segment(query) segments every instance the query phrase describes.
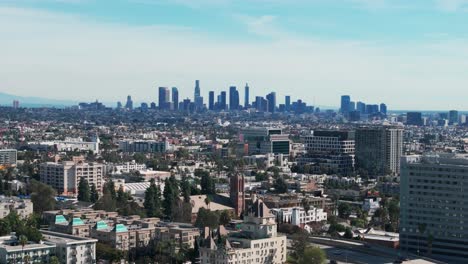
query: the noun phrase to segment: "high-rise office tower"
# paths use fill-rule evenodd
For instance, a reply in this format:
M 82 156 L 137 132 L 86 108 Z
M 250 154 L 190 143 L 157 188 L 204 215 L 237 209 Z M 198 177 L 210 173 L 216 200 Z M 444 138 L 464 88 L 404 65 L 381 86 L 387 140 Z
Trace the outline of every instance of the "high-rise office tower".
M 422 126 L 423 124 L 422 113 L 420 112 L 409 112 L 407 113 L 407 117 L 406 124 L 409 125 Z
M 350 105 L 351 99 L 349 95 L 345 95 L 341 96 L 341 106 L 340 110 L 343 115 L 347 115 L 350 111 Z
M 18 109 L 19 108 L 19 104 L 20 104 L 18 100 L 14 100 L 13 103 L 13 107 L 14 109 Z
M 170 102 L 170 92 L 168 88 L 166 87 L 159 87 L 159 105 L 158 105 L 160 110 L 169 110 Z
M 355 111 L 356 107 L 356 103 L 354 101 L 350 101 L 349 110 L 349 112 Z
M 451 125 L 455 124 L 459 122 L 459 116 L 458 111 L 454 110 L 450 110 L 452 111 L 449 111 L 449 124 Z
M 222 91 L 220 95 L 220 110 L 227 110 L 227 93 L 224 91 Z
M 387 108 L 386 104 L 382 103 L 380 105 L 380 113 L 381 113 L 385 115 L 387 115 Z
M 276 111 L 276 93 L 274 92 L 272 92 L 266 96 L 266 98 L 268 102 L 268 106 L 267 111 L 273 113 Z
M 133 103 L 132 99 L 130 95 L 129 94 L 127 98 L 126 107 L 124 107 L 128 110 L 132 110 L 133 108 Z
M 400 161 L 403 151 L 403 129 L 398 127 L 384 126 L 378 126 L 374 127 L 362 127 L 357 129 L 355 137 L 356 145 L 356 159 L 357 167 L 368 171 L 369 175 L 380 175 L 393 174 L 398 175 L 400 172 Z
M 358 101 L 356 107 L 356 111 L 360 112 L 361 114 L 365 114 L 366 112 L 366 104 L 362 102 Z
M 121 102 L 119 100 L 117 103 L 117 109 L 122 109 L 122 107 L 123 107 Z
M 214 98 L 215 94 L 214 91 L 209 91 L 209 102 L 208 109 L 212 111 L 213 109 L 214 111 Z
M 178 88 L 176 87 L 172 87 L 172 100 L 173 108 L 174 110 L 178 110 L 179 108 L 179 95 Z
M 246 82 L 245 90 L 244 107 L 247 108 L 249 107 L 250 101 L 249 102 L 250 98 L 249 96 L 250 90 L 250 89 L 247 83 Z
M 288 96 L 285 96 L 285 107 L 286 111 L 290 111 L 291 107 L 291 98 L 288 94 Z
M 229 90 L 229 107 L 231 111 L 240 109 L 239 108 L 239 93 L 236 88 L 235 86 L 231 86 Z
M 403 157 L 400 181 L 400 247 L 404 253 L 412 253 L 430 257 L 448 263 L 467 263 L 468 257 L 467 244 L 468 246 L 467 210 L 468 198 L 465 186 L 468 186 L 468 158 L 466 154 L 442 154 L 418 155 Z
M 195 102 L 196 100 L 196 98 L 201 96 L 200 88 L 200 84 L 199 80 L 196 80 L 195 83 L 194 99 Z

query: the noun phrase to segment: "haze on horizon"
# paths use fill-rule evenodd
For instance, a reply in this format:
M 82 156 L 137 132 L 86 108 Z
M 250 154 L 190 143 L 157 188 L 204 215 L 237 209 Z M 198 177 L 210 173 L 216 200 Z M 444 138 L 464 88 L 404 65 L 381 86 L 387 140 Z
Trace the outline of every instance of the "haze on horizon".
M 84 0 L 0 0 L 0 91 L 21 96 L 37 96 L 49 98 L 91 101 L 98 99 L 105 102 L 124 101 L 127 95 L 132 95 L 135 101 L 157 102 L 157 86 L 179 87 L 181 98 L 193 98 L 194 80 L 201 80 L 202 95 L 207 99 L 209 89 L 218 92 L 237 85 L 242 97 L 244 84 L 249 82 L 251 98 L 276 90 L 279 104 L 283 102 L 285 95 L 291 95 L 293 100 L 301 98 L 310 104 L 338 106 L 341 94 L 350 94 L 353 100 L 374 103 L 385 102 L 390 109 L 421 109 L 428 110 L 467 109 L 468 85 L 468 0 L 244 0 L 122 0 L 112 1 Z

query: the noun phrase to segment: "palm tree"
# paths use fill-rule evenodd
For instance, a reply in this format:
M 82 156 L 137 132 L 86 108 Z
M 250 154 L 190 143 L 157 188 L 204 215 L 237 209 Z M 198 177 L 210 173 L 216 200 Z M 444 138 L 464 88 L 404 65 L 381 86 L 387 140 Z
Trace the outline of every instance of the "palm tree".
M 22 248 L 21 255 L 23 259 L 24 257 L 24 248 L 25 246 L 28 242 L 28 238 L 26 236 L 22 235 L 19 238 L 19 243 L 21 244 Z
M 434 235 L 433 237 L 432 233 L 430 233 L 427 238 L 428 242 L 428 252 L 429 256 L 432 255 L 432 248 L 434 239 Z
M 211 199 L 207 196 L 205 200 L 205 203 L 207 206 L 209 210 L 210 208 Z

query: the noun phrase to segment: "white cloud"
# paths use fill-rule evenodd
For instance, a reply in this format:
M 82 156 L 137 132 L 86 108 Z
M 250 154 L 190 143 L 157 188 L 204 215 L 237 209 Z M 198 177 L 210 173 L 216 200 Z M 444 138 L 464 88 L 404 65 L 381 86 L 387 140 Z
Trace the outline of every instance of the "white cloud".
M 252 95 L 263 95 L 272 90 L 277 90 L 280 97 L 286 94 L 312 102 L 313 98 L 321 105 L 336 105 L 340 94 L 352 94 L 357 99 L 377 103 L 383 101 L 388 103 L 391 108 L 423 108 L 427 105 L 440 108 L 456 108 L 463 109 L 468 92 L 468 80 L 464 77 L 468 66 L 468 43 L 463 40 L 449 42 L 436 39 L 428 43 L 411 43 L 406 46 L 397 45 L 364 43 L 356 41 L 332 41 L 291 35 L 276 25 L 281 22 L 275 16 L 239 17 L 251 33 L 266 37 L 268 41 L 226 39 L 219 35 L 208 35 L 190 28 L 157 25 L 144 27 L 100 23 L 81 16 L 72 16 L 30 9 L 10 8 L 0 8 L 0 83 L 0 90 L 20 95 L 29 95 L 86 100 L 124 100 L 127 94 L 131 94 L 138 100 L 157 101 L 157 86 L 179 86 L 182 98 L 193 94 L 193 81 L 199 78 L 202 82 L 202 92 L 206 95 L 209 90 L 222 91 L 231 85 L 243 86 L 247 82 L 252 86 Z M 444 95 L 451 104 L 444 105 L 439 102 Z

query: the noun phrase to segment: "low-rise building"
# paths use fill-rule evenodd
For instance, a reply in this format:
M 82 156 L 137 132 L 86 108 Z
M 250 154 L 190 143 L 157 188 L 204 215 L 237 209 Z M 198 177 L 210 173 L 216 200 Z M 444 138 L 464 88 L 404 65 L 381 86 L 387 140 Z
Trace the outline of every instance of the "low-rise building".
M 17 150 L 13 149 L 0 149 L 0 166 L 9 166 L 16 165 L 17 161 Z
M 43 239 L 46 243 L 55 245 L 55 254 L 61 263 L 72 264 L 89 264 L 96 263 L 96 247 L 97 239 L 92 239 L 86 238 L 73 236 L 65 234 L 42 230 L 41 232 L 43 236 Z
M 0 219 L 1 219 L 7 216 L 10 212 L 14 211 L 18 214 L 20 218 L 24 219 L 30 216 L 33 212 L 33 203 L 28 199 L 20 199 L 16 197 L 8 197 L 0 196 Z
M 271 211 L 276 217 L 276 221 L 279 223 L 290 223 L 293 225 L 302 227 L 310 223 L 314 223 L 318 222 L 327 221 L 327 214 L 324 210 L 320 208 L 316 208 L 312 207 L 306 212 L 304 208 L 300 207 L 294 207 L 290 208 L 286 208 L 272 209 Z
M 55 245 L 51 243 L 36 243 L 28 242 L 26 245 L 22 246 L 16 236 L 5 236 L 0 238 L 0 263 L 4 264 L 11 263 L 16 263 L 20 264 L 25 263 L 49 263 L 50 256 L 54 253 L 55 249 Z

